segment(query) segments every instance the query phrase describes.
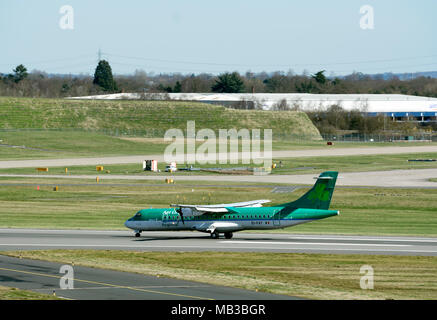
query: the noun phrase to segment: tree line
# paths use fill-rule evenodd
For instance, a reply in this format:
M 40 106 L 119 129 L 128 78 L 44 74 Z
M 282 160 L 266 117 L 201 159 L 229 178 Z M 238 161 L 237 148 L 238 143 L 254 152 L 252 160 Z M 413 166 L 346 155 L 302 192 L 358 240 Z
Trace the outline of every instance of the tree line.
M 398 94 L 437 97 L 437 79 L 429 77 L 420 77 L 408 80 L 401 80 L 397 77 L 393 76 L 387 79 L 380 75 L 373 76 L 360 73 L 355 73 L 342 77 L 327 77 L 324 70 L 311 74 L 305 73 L 298 75 L 291 72 L 256 73 L 248 72 L 241 74 L 237 72 L 225 72 L 219 75 L 205 74 L 151 74 L 141 70 L 137 70 L 131 75 L 113 75 L 108 61 L 101 60 L 95 70 L 94 76 L 84 75 L 50 75 L 45 72 L 36 70 L 29 72 L 24 65 L 19 65 L 9 74 L 0 74 L 0 95 L 7 96 L 41 97 L 50 98 L 91 95 L 105 93 L 127 92 L 146 93 L 170 93 L 174 92 L 199 93 L 217 92 L 222 93 L 302 93 L 325 94 Z
M 415 135 L 425 133 L 430 133 L 437 130 L 437 123 L 433 122 L 424 122 L 424 123 L 408 121 L 393 121 L 392 118 L 381 114 L 376 116 L 367 116 L 358 108 L 351 110 L 346 110 L 335 103 L 325 110 L 320 110 L 306 111 L 306 113 L 313 123 L 318 129 L 321 134 L 329 135 L 358 133 L 361 134 L 377 134 L 390 135 L 390 133 L 398 133 L 408 135 Z

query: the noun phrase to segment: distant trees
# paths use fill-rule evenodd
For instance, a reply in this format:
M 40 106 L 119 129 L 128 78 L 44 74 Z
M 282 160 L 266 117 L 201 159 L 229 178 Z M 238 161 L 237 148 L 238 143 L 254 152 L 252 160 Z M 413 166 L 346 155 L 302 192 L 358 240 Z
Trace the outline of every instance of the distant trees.
M 294 86 L 293 81 L 292 79 L 280 73 L 276 73 L 272 75 L 272 76 L 265 79 L 263 81 L 266 91 L 270 93 L 279 93 L 283 92 L 288 91 Z
M 408 134 L 418 129 L 421 125 L 410 122 L 393 122 L 390 118 L 383 115 L 372 116 L 368 116 L 363 113 L 366 109 L 357 108 L 349 111 L 344 109 L 336 103 L 325 110 L 316 110 L 306 112 L 309 117 L 320 132 L 322 134 L 335 134 L 349 132 L 357 132 L 363 134 L 378 134 L 393 131 Z
M 224 93 L 240 93 L 244 91 L 244 83 L 241 77 L 237 72 L 232 72 L 234 73 L 226 73 L 219 75 L 217 79 L 216 78 L 216 82 L 211 88 L 213 92 Z
M 278 72 L 269 73 L 265 72 L 254 73 L 249 71 L 241 75 L 237 72 L 215 75 L 203 73 L 199 74 L 159 74 L 147 73 L 142 70 L 136 70 L 133 74 L 113 76 L 111 68 L 107 61 L 101 60 L 95 70 L 94 75 L 66 75 L 48 74 L 43 71 L 34 70 L 30 72 L 24 65 L 19 65 L 12 70 L 10 74 L 0 74 L 0 95 L 39 97 L 59 97 L 89 95 L 122 91 L 127 92 L 145 93 L 149 92 L 162 93 L 168 92 L 195 93 L 221 92 L 230 93 L 298 93 L 327 94 L 401 94 L 437 97 L 437 79 L 428 77 L 406 78 L 402 80 L 394 75 L 367 75 L 357 72 L 341 77 L 328 76 L 324 70 L 312 74 L 308 72 L 301 74 Z M 276 106 L 283 109 L 286 105 Z M 293 103 L 290 108 L 295 108 Z M 244 102 L 242 107 L 246 108 Z
M 157 88 L 159 92 L 160 91 L 170 93 L 178 93 L 182 92 L 182 84 L 178 81 L 175 82 L 177 83 L 173 86 L 175 87 L 169 86 L 164 86 L 163 84 L 159 84 Z
M 114 92 L 118 91 L 118 89 L 116 83 L 113 78 L 112 71 L 112 70 L 109 64 L 106 60 L 101 60 L 95 70 L 93 84 L 95 84 L 101 87 L 104 91 L 109 92 Z

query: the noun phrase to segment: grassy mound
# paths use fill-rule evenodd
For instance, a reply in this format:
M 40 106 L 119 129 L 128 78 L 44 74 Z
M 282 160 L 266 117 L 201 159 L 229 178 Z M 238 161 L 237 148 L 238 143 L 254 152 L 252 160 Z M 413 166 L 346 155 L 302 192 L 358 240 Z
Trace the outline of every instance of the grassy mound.
M 273 129 L 273 137 L 289 136 L 293 135 L 315 139 L 320 139 L 320 133 L 304 112 L 281 112 L 246 110 L 237 110 L 201 103 L 173 101 L 111 101 L 11 98 L 0 97 L 0 128 L 5 129 L 78 129 L 98 131 L 114 135 L 124 134 L 154 137 L 162 137 L 165 131 L 171 128 L 186 130 L 188 120 L 195 120 L 196 129 L 209 128 L 216 132 L 220 129 Z

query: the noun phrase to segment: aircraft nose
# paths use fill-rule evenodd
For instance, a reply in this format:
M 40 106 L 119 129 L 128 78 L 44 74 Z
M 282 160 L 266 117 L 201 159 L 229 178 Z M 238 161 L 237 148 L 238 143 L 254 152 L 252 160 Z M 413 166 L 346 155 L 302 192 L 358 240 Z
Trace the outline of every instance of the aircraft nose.
M 131 223 L 130 219 L 128 220 L 126 220 L 124 224 L 126 226 L 124 227 L 131 228 L 132 223 Z

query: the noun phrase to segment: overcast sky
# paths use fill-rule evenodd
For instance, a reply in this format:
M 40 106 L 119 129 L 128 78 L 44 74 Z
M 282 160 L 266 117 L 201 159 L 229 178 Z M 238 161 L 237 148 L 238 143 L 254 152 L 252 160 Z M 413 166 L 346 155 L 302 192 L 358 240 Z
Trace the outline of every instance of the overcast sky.
M 21 62 L 30 70 L 38 69 L 51 73 L 78 73 L 93 74 L 97 63 L 99 48 L 102 53 L 101 57 L 109 61 L 115 74 L 131 74 L 137 69 L 158 73 L 219 73 L 224 71 L 255 72 L 280 70 L 286 72 L 290 69 L 299 74 L 306 70 L 311 73 L 324 69 L 338 75 L 359 71 L 366 73 L 431 71 L 437 70 L 437 20 L 435 16 L 437 9 L 437 0 L 314 0 L 310 1 L 278 0 L 223 0 L 219 1 L 199 0 L 127 0 L 123 1 L 103 0 L 0 0 L 0 72 L 9 73 Z M 367 5 L 373 9 L 373 27 L 371 13 L 368 9 L 360 13 L 360 9 Z M 64 5 L 69 5 L 74 10 L 59 12 Z

